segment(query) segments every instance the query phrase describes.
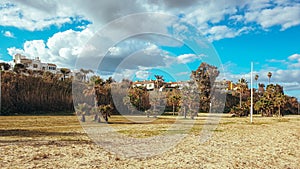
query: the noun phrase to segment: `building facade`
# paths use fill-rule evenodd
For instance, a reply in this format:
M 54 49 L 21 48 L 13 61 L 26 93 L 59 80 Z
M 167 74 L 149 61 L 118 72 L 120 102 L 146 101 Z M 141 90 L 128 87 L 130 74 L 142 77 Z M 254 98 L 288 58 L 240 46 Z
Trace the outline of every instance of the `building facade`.
M 41 62 L 41 61 L 38 56 L 34 59 L 30 59 L 26 58 L 26 56 L 20 54 L 16 54 L 14 57 L 14 61 L 13 59 L 15 65 L 18 64 L 22 64 L 28 69 L 32 70 L 36 70 L 49 71 L 53 73 L 57 73 L 58 72 L 57 67 L 55 64 L 49 63 L 45 63 Z

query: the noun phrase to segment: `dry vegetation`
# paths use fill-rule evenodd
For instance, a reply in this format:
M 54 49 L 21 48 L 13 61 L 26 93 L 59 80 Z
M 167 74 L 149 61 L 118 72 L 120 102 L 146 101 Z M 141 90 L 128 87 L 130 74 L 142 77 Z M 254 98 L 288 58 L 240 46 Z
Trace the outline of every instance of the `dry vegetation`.
M 216 129 L 212 131 L 213 135 L 206 143 L 199 143 L 200 132 L 206 119 L 206 114 L 201 114 L 196 120 L 194 127 L 188 131 L 188 136 L 180 142 L 173 148 L 159 155 L 145 158 L 127 158 L 118 154 L 111 153 L 97 145 L 86 135 L 75 116 L 0 116 L 0 168 L 295 168 L 299 168 L 300 150 L 300 116 L 287 116 L 279 118 L 254 117 L 254 124 L 249 124 L 249 118 L 231 118 L 227 115 L 223 115 Z M 114 127 L 117 131 L 126 135 L 137 138 L 143 138 L 164 133 L 175 120 L 173 117 L 164 117 L 145 123 L 132 122 L 119 116 L 113 116 L 110 120 L 110 126 Z M 93 125 L 102 125 L 97 123 L 93 123 Z M 156 147 L 149 147 L 150 150 Z M 188 119 L 187 122 L 193 121 Z M 88 117 L 87 121 L 91 121 Z

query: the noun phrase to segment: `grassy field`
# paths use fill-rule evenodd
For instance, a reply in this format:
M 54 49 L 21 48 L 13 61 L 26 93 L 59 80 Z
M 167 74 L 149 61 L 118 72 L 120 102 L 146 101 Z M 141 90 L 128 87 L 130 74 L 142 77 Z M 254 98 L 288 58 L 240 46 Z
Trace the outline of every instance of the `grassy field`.
M 287 116 L 280 118 L 275 117 L 269 118 L 255 116 L 253 125 L 249 123 L 249 118 L 232 118 L 227 115 L 214 115 L 214 121 L 207 123 L 207 114 L 199 114 L 196 120 L 184 119 L 180 118 L 178 122 L 184 126 L 188 124 L 192 128 L 170 130 L 171 125 L 176 121 L 176 117 L 170 116 L 164 116 L 157 118 L 131 117 L 128 119 L 121 116 L 112 116 L 108 125 L 92 122 L 92 117 L 87 117 L 87 122 L 81 126 L 76 116 L 0 116 L 0 168 L 295 168 L 299 168 L 300 151 L 300 116 Z M 95 144 L 85 132 L 90 126 L 97 129 L 108 126 L 126 137 L 141 139 L 160 135 L 166 133 L 170 135 L 181 134 L 187 134 L 185 138 L 176 143 L 171 143 L 176 146 L 158 155 L 138 158 L 128 158 L 122 155 L 113 153 L 99 145 Z M 201 134 L 202 130 L 207 130 L 213 135 L 205 142 L 200 142 Z M 159 147 L 149 145 L 148 149 L 154 149 Z M 216 122 L 216 126 L 211 124 Z

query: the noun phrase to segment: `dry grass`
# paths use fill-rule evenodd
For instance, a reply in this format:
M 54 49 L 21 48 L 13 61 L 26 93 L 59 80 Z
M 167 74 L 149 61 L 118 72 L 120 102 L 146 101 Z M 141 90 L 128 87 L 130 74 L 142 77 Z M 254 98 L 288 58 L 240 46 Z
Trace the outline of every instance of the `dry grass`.
M 189 135 L 179 143 L 174 143 L 175 147 L 167 151 L 160 155 L 144 158 L 127 158 L 110 152 L 93 143 L 85 133 L 76 116 L 0 116 L 0 168 L 299 168 L 300 150 L 300 116 L 286 116 L 282 118 L 273 117 L 269 118 L 255 116 L 253 125 L 249 123 L 249 118 L 231 118 L 227 115 L 222 115 L 216 128 L 212 127 L 205 128 L 204 124 L 211 125 L 206 123 L 207 114 L 201 114 L 195 120 L 185 119 L 181 119 L 179 123 L 185 125 L 194 124 L 192 128 L 188 130 L 180 129 L 169 130 L 170 126 L 177 120 L 173 116 L 155 118 L 133 117 L 127 118 L 120 116 L 113 116 L 110 120 L 109 126 L 128 137 L 141 138 L 145 138 L 166 133 L 171 134 L 186 133 Z M 209 130 L 213 133 L 212 137 L 204 143 L 199 142 L 202 129 Z M 87 117 L 88 125 L 99 126 L 103 125 L 91 121 L 92 117 Z M 155 147 L 148 147 L 154 150 Z

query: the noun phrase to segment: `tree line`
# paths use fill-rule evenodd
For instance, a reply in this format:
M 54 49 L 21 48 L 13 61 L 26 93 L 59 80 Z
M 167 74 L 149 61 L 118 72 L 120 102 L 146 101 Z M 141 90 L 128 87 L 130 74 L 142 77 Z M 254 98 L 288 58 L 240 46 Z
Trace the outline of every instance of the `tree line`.
M 74 111 L 72 97 L 72 83 L 71 79 L 60 80 L 60 77 L 53 74 L 49 72 L 35 71 L 28 71 L 25 73 L 20 73 L 9 71 L 1 71 L 1 115 L 31 114 L 42 114 L 46 113 L 53 114 L 59 113 L 64 114 L 70 114 Z
M 120 82 L 115 82 L 111 77 L 105 80 L 96 75 L 89 77 L 86 75 L 94 72 L 91 70 L 86 70 L 82 69 L 72 77 L 67 78 L 70 72 L 70 69 L 61 69 L 61 74 L 54 74 L 49 72 L 28 70 L 20 65 L 14 68 L 14 71 L 9 71 L 7 65 L 3 65 L 2 68 L 7 68 L 1 71 L 1 115 L 28 114 L 34 114 L 66 112 L 70 114 L 75 113 L 82 116 L 82 121 L 85 121 L 85 115 L 94 115 L 94 121 L 100 121 L 103 119 L 107 121 L 111 114 L 143 114 L 149 116 L 156 116 L 169 111 L 173 115 L 177 114 L 194 118 L 198 112 L 213 112 L 211 103 L 214 103 L 213 108 L 218 107 L 222 109 L 223 113 L 231 113 L 237 116 L 247 116 L 250 112 L 250 90 L 245 79 L 241 78 L 237 83 L 237 90 L 230 92 L 225 92 L 215 88 L 215 82 L 220 73 L 216 67 L 206 63 L 202 63 L 196 70 L 191 72 L 191 78 L 181 89 L 177 88 L 171 91 L 159 92 L 158 89 L 164 86 L 164 80 L 162 75 L 156 75 L 155 87 L 154 91 L 149 91 L 144 87 L 133 87 L 131 81 L 124 79 Z M 298 114 L 298 102 L 296 98 L 284 95 L 282 86 L 279 85 L 269 84 L 265 90 L 263 85 L 259 84 L 261 90 L 254 90 L 254 113 L 261 114 L 264 116 L 291 114 Z M 219 99 L 221 95 L 226 95 L 226 100 Z M 272 75 L 268 72 L 269 82 Z M 257 82 L 258 76 L 254 76 Z

